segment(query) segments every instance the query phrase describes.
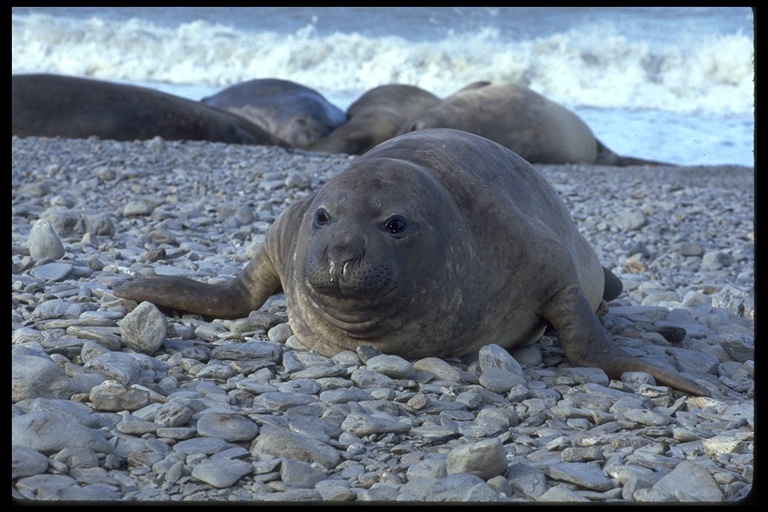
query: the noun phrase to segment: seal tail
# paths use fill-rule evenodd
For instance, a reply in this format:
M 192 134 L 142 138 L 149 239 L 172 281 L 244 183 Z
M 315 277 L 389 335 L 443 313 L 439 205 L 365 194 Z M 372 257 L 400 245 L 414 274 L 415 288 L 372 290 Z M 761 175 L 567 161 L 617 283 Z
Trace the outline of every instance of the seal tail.
M 623 290 L 623 284 L 621 280 L 606 267 L 602 267 L 604 272 L 605 282 L 603 295 L 603 299 L 607 302 L 612 300 L 619 296 L 619 295 Z
M 676 164 L 645 159 L 628 156 L 622 156 L 615 153 L 606 146 L 599 140 L 597 140 L 597 153 L 596 164 L 600 165 L 625 166 L 668 166 L 677 167 Z

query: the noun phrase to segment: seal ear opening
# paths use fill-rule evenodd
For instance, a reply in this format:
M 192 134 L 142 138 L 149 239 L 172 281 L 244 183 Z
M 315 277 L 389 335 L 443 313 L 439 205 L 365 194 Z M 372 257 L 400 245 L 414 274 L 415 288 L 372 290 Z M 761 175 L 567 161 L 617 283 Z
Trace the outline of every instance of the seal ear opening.
M 612 300 L 619 296 L 619 295 L 623 290 L 623 284 L 619 278 L 608 269 L 603 267 L 605 285 L 604 286 L 603 299 L 607 302 Z

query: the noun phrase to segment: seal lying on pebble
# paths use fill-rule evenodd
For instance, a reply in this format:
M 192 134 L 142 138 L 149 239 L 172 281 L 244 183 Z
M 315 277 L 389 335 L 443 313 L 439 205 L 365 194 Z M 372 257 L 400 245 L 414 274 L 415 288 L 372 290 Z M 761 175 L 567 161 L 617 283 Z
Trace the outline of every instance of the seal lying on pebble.
M 331 103 L 319 92 L 306 86 L 287 80 L 267 78 L 252 80 L 234 85 L 202 99 L 202 103 L 224 109 L 241 116 L 287 143 L 292 147 L 304 149 L 342 124 L 346 119 L 345 112 Z
M 495 84 L 485 81 L 478 81 L 463 88 L 429 109 L 406 121 L 398 134 L 429 128 L 455 128 L 477 134 L 499 143 L 511 149 L 530 162 L 546 164 L 580 163 L 618 166 L 637 165 L 671 165 L 655 161 L 617 155 L 596 138 L 584 121 L 571 111 L 524 86 L 511 83 Z
M 80 77 L 45 74 L 12 75 L 12 134 L 22 137 L 35 136 L 78 138 L 97 136 L 103 139 L 122 140 L 146 140 L 158 136 L 168 140 L 202 140 L 216 142 L 286 146 L 283 141 L 236 115 L 204 104 L 148 88 Z
M 438 103 L 441 99 L 430 92 L 415 86 L 403 84 L 386 84 L 369 89 L 347 108 L 347 121 L 306 149 L 313 151 L 336 153 L 362 154 L 382 142 L 395 136 L 406 121 Z
M 388 140 L 355 160 L 314 193 L 288 207 L 271 226 L 258 252 L 236 278 L 226 284 L 208 284 L 181 277 L 155 277 L 131 281 L 114 291 L 120 297 L 217 318 L 237 318 L 261 307 L 270 295 L 284 291 L 295 344 L 326 356 L 363 345 L 407 358 L 459 356 L 492 342 L 510 349 L 535 342 L 549 323 L 555 330 L 571 365 L 598 367 L 617 380 L 626 371 L 645 371 L 661 382 L 691 394 L 707 394 L 704 389 L 675 370 L 654 366 L 615 347 L 594 313 L 603 300 L 611 300 L 622 291 L 620 280 L 601 265 L 589 243 L 579 234 L 562 199 L 536 168 L 509 149 L 479 136 L 452 129 L 430 129 L 411 133 Z

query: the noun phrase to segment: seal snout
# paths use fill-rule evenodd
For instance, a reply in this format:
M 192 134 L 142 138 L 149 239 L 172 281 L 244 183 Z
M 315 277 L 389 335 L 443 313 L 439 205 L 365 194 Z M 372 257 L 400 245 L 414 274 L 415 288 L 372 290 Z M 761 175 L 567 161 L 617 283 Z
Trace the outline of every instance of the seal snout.
M 363 244 L 362 239 L 355 235 L 348 235 L 339 240 L 329 247 L 327 252 L 328 272 L 328 278 L 331 283 L 336 283 L 340 280 L 344 280 L 349 277 L 351 266 L 353 266 L 361 260 L 363 256 Z
M 307 281 L 314 291 L 326 297 L 342 297 L 346 300 L 353 299 L 379 299 L 392 290 L 395 282 L 393 272 L 387 262 L 376 256 L 375 251 L 369 252 L 364 238 L 354 233 L 336 234 L 322 250 L 321 248 L 307 259 L 306 274 Z

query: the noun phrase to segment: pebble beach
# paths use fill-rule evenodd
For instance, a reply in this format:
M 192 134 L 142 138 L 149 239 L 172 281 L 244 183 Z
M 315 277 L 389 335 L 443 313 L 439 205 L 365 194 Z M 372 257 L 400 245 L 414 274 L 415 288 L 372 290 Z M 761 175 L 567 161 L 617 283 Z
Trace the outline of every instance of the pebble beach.
M 617 167 L 569 164 L 537 166 L 562 195 L 576 224 L 602 260 L 624 283 L 624 290 L 600 318 L 616 344 L 633 355 L 673 367 L 708 389 L 710 396 L 692 397 L 658 384 L 646 373 L 626 373 L 621 380 L 610 380 L 601 369 L 571 367 L 550 330 L 535 344 L 510 353 L 494 344 L 460 358 L 407 360 L 364 347 L 328 358 L 292 348 L 284 297 L 278 295 L 246 318 L 225 321 L 172 313 L 116 297 L 111 289 L 127 280 L 150 275 L 182 275 L 209 282 L 229 281 L 245 265 L 279 213 L 293 201 L 317 189 L 354 158 L 273 147 L 156 139 L 130 142 L 12 137 L 12 497 L 17 501 L 234 502 L 468 502 L 557 503 L 740 502 L 751 498 L 754 470 L 754 265 L 754 168 L 741 166 Z

